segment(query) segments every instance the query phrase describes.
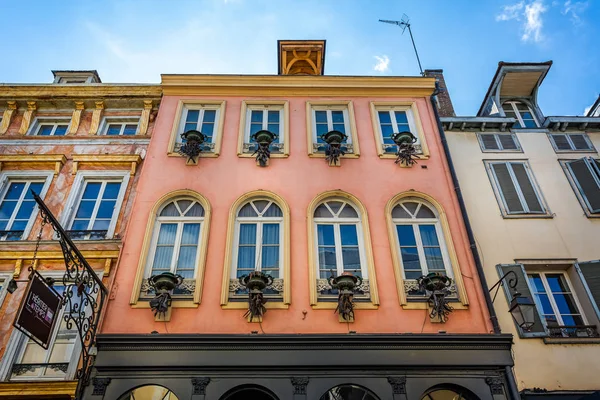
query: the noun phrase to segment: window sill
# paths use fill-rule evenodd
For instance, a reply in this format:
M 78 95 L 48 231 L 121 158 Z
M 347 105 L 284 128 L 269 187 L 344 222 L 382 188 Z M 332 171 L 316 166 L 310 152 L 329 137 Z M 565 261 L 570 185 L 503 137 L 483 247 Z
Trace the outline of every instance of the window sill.
M 430 308 L 426 300 L 422 301 L 416 302 L 407 302 L 406 304 L 402 304 L 402 308 L 406 310 L 421 310 L 428 309 Z M 468 304 L 464 304 L 461 302 L 450 302 L 451 307 L 455 310 L 465 310 L 469 309 L 469 308 Z
M 555 153 L 558 154 L 564 155 L 565 154 L 577 154 L 581 153 L 586 154 L 596 154 L 599 152 L 595 149 L 583 150 L 559 150 L 555 149 Z
M 200 153 L 199 158 L 214 158 L 219 157 L 219 153 L 217 153 L 211 152 L 213 153 Z M 186 156 L 180 154 L 175 152 L 170 151 L 167 154 L 168 157 L 174 157 L 185 158 Z
M 521 154 L 525 152 L 522 149 L 520 150 L 485 150 L 481 149 L 482 153 L 493 154 L 504 154 L 506 153 Z
M 504 214 L 503 212 L 502 217 L 505 219 L 553 219 L 555 215 L 551 214 L 520 214 L 516 215 L 512 214 Z
M 221 308 L 225 310 L 244 310 L 248 309 L 248 305 L 247 301 L 239 302 L 235 302 L 231 301 L 221 305 Z M 264 306 L 268 309 L 289 309 L 289 304 L 281 302 L 267 302 Z
M 544 344 L 600 344 L 600 338 L 562 338 L 557 338 L 543 337 Z
M 394 161 L 397 157 L 397 155 L 396 154 L 384 153 L 379 153 L 378 155 L 380 159 L 394 159 Z M 427 160 L 431 157 L 428 155 L 419 154 L 416 158 L 419 160 Z
M 342 155 L 338 158 L 344 159 L 345 157 L 346 159 L 359 158 L 360 156 L 360 154 L 350 153 L 346 153 L 348 154 Z M 312 158 L 326 158 L 326 155 L 323 153 L 308 153 L 308 156 Z
M 171 308 L 198 308 L 199 304 L 194 302 L 193 300 L 179 300 L 173 299 L 172 303 Z M 135 304 L 131 304 L 130 307 L 136 309 L 150 309 L 149 299 L 139 299 Z
M 534 133 L 546 133 L 550 131 L 546 128 L 541 127 L 531 128 L 525 128 L 514 126 L 509 130 L 512 132 L 520 132 L 525 133 L 529 132 Z
M 333 302 L 319 302 L 316 304 L 311 305 L 312 309 L 317 310 L 335 310 L 337 307 L 337 301 Z M 377 310 L 380 306 L 371 302 L 354 302 L 354 310 Z
M 271 153 L 270 156 L 270 158 L 288 158 L 290 154 L 286 153 Z M 238 153 L 238 157 L 241 158 L 254 158 L 257 156 L 250 153 Z

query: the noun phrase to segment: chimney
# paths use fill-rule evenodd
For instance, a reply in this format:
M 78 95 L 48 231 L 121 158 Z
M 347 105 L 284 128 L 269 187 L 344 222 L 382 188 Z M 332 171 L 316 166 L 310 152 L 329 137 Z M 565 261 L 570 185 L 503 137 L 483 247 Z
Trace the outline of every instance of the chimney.
M 278 40 L 278 75 L 323 75 L 324 71 L 325 53 L 325 40 Z
M 436 96 L 440 117 L 454 117 L 455 115 L 454 109 L 452 103 L 447 87 L 444 80 L 443 69 L 426 69 L 424 72 L 424 76 L 429 77 L 434 77 L 439 83 L 439 87 L 442 91 Z

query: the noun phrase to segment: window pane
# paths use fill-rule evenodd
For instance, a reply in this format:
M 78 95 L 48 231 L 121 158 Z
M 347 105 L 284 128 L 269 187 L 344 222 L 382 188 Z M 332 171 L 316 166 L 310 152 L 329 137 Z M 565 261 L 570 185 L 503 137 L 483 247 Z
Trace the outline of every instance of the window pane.
M 211 122 L 213 123 L 215 122 L 216 110 L 205 110 L 204 112 L 203 123 Z
M 137 130 L 137 125 L 135 124 L 126 124 L 123 133 L 123 135 L 135 135 Z
M 335 245 L 334 232 L 334 226 L 330 225 L 318 224 L 317 227 L 317 236 L 319 245 L 331 245 L 331 246 Z
M 345 125 L 342 123 L 334 123 L 333 126 L 333 130 L 340 131 L 338 132 L 346 133 L 345 129 Z M 347 138 L 346 138 L 343 140 L 344 144 L 347 140 Z
M 340 219 L 341 218 L 358 218 L 358 215 L 356 211 L 350 204 L 346 204 L 342 210 L 339 214 Z
M 570 292 L 570 290 L 565 279 L 564 275 L 560 274 L 546 274 L 546 278 L 551 292 Z
M 405 272 L 407 279 L 415 279 L 422 275 L 418 252 L 416 247 L 401 247 L 401 253 L 402 261 Z M 409 276 L 409 271 L 415 272 L 417 276 Z
M 328 132 L 329 131 L 328 126 L 327 124 L 320 124 L 318 122 L 316 126 L 317 132 L 316 132 L 318 143 L 324 143 L 324 141 L 319 137 L 322 135 Z
M 392 218 L 412 219 L 411 218 L 413 217 L 400 205 L 396 205 L 392 211 Z
M 337 263 L 336 258 L 336 251 L 335 247 L 319 246 L 318 251 L 319 262 L 320 276 L 322 278 L 326 278 L 330 276 L 330 270 L 333 270 L 334 274 L 336 274 Z
M 516 143 L 516 138 L 509 134 L 505 134 L 501 135 L 498 135 L 498 138 L 504 150 L 514 150 L 518 149 L 518 147 Z
M 378 112 L 379 118 L 379 120 L 381 124 L 391 124 L 391 120 L 390 115 L 388 111 L 380 111 Z
M 422 242 L 424 246 L 439 246 L 435 225 L 419 225 L 419 228 Z
M 327 207 L 323 204 L 316 208 L 314 215 L 315 218 L 332 218 L 333 216 Z
M 337 214 L 339 210 L 344 203 L 337 201 L 328 201 L 327 204 L 334 214 Z
M 512 168 L 520 188 L 530 212 L 537 212 L 542 213 L 543 211 L 542 205 L 538 199 L 537 195 L 523 163 L 511 163 Z
M 88 229 L 89 221 L 89 219 L 86 219 L 82 220 L 74 220 L 72 225 L 70 229 L 71 230 L 77 231 L 86 230 Z
M 174 203 L 173 202 L 169 204 L 161 211 L 160 216 L 180 216 L 180 214 Z
M 6 200 L 8 199 L 15 200 L 19 199 L 25 187 L 26 183 L 24 182 L 11 182 L 8 189 L 4 199 Z
M 327 123 L 327 112 L 325 111 L 315 111 L 315 119 L 317 123 Z
M 58 125 L 54 133 L 55 136 L 60 136 L 65 135 L 68 127 L 68 125 Z
M 331 113 L 332 117 L 332 121 L 334 124 L 339 123 L 343 124 L 344 122 L 344 115 L 343 111 L 332 111 Z
M 256 140 L 251 136 L 253 135 L 261 130 L 262 130 L 262 123 L 252 123 L 250 126 L 250 133 L 249 131 L 250 137 L 250 142 L 254 143 Z
M 247 244 L 256 245 L 256 224 L 240 224 L 240 229 L 239 244 L 242 245 Z
M 360 258 L 359 253 L 359 247 L 343 247 L 342 249 L 343 267 L 345 271 L 355 271 L 360 272 L 361 268 Z
M 340 230 L 341 242 L 342 246 L 349 246 L 358 245 L 357 229 L 355 225 L 340 225 Z
M 39 130 L 38 131 L 38 135 L 46 136 L 51 135 L 53 128 L 54 128 L 53 125 L 41 125 Z
M 182 237 L 181 241 L 182 245 L 197 245 L 199 236 L 200 228 L 200 223 L 186 223 L 183 227 Z
M 102 185 L 100 182 L 87 182 L 82 197 L 84 199 L 97 199 L 100 189 Z
M 201 127 L 201 132 L 205 135 L 207 143 L 208 142 L 212 142 L 212 138 L 214 130 L 214 123 L 210 123 L 204 122 Z
M 14 210 L 16 206 L 17 202 L 13 201 L 4 201 L 0 206 L 0 219 L 9 219 L 14 211 Z
M 106 134 L 109 135 L 119 135 L 120 133 L 121 128 L 121 124 L 109 124 L 107 130 Z
M 110 225 L 110 219 L 96 219 L 91 229 L 94 230 L 108 230 Z
M 191 130 L 197 130 L 197 124 L 194 122 L 190 123 L 186 123 L 184 127 L 184 132 L 187 132 Z M 181 138 L 181 136 L 178 136 L 178 138 L 179 138 L 185 142 L 185 139 Z
M 593 169 L 587 164 L 585 159 L 581 159 L 567 163 L 580 189 L 580 191 L 587 202 L 592 212 L 596 212 L 600 211 L 600 187 L 594 178 Z
M 279 123 L 269 123 L 267 129 L 269 131 L 276 134 L 279 134 Z M 280 138 L 278 136 L 274 141 L 274 143 L 278 143 Z
M 561 314 L 579 314 L 579 312 L 574 299 L 573 295 L 569 294 L 554 294 L 553 296 L 558 308 L 558 312 Z
M 28 220 L 30 217 L 32 212 L 35 205 L 35 201 L 23 201 L 20 208 L 19 209 L 16 216 L 16 219 L 23 219 Z
M 398 235 L 400 246 L 416 246 L 416 240 L 414 234 L 413 225 L 397 225 L 396 227 Z
M 172 223 L 168 224 L 161 224 L 158 240 L 158 245 L 168 244 L 170 245 L 174 244 L 176 236 L 177 228 L 177 224 Z
M 280 111 L 268 111 L 268 122 L 271 123 L 279 123 L 280 113 Z
M 432 210 L 428 207 L 422 204 L 416 216 L 416 218 L 436 218 L 436 217 Z
M 445 269 L 442 255 L 440 247 L 425 247 L 424 250 L 427 266 L 429 272 L 436 271 L 444 271 Z
M 25 199 L 33 199 L 33 196 L 31 192 L 32 191 L 39 195 L 41 192 L 44 185 L 44 183 L 42 182 L 32 182 L 29 187 L 28 191 L 25 194 Z
M 237 276 L 239 277 L 245 274 L 247 274 L 251 271 L 255 270 L 255 264 L 256 260 L 255 255 L 255 246 L 240 246 L 238 249 L 238 253 Z
M 185 278 L 193 278 L 196 264 L 196 260 L 197 246 L 196 245 L 192 246 L 181 246 L 179 253 L 179 258 L 177 263 L 176 272 L 181 275 Z
M 266 246 L 262 248 L 262 260 L 261 269 L 265 272 L 271 274 L 274 278 L 278 278 L 279 260 L 279 246 Z
M 492 168 L 496 176 L 497 182 L 498 180 L 499 189 L 504 199 L 509 213 L 516 213 L 523 212 L 524 210 L 509 172 L 506 163 L 500 164 L 492 164 Z
M 247 202 L 247 204 L 243 206 L 240 210 L 238 214 L 239 217 L 254 217 L 258 216 L 258 215 L 251 204 Z
M 573 143 L 575 149 L 582 150 L 590 150 L 591 148 L 584 134 L 570 134 L 569 137 Z
M 261 110 L 252 110 L 251 113 L 251 123 L 258 123 L 262 125 L 263 115 L 263 111 Z
M 109 219 L 112 218 L 116 203 L 116 201 L 115 201 L 109 200 L 111 201 L 102 201 L 100 204 L 96 218 L 107 218 Z M 92 203 L 90 202 L 85 202 L 88 203 Z
M 481 141 L 483 144 L 483 148 L 487 150 L 498 150 L 499 148 L 498 144 L 496 140 L 496 135 L 494 134 L 480 134 Z
M 381 128 L 382 134 L 384 141 L 385 144 L 394 144 L 394 142 L 391 138 L 392 134 L 394 133 L 392 125 L 382 125 Z
M 197 123 L 199 118 L 199 110 L 188 110 L 187 116 L 186 119 L 186 123 Z
M 259 213 L 262 213 L 269 202 L 265 200 L 257 200 L 253 202 L 255 206 Z
M 279 244 L 279 224 L 263 224 L 263 234 L 262 243 L 266 245 Z
M 268 217 L 282 217 L 283 215 L 281 209 L 274 203 L 272 203 L 269 207 L 266 212 L 264 212 L 263 216 Z
M 80 219 L 87 219 L 91 218 L 95 204 L 96 204 L 94 200 L 82 200 L 80 203 L 79 207 L 75 216 L 75 218 Z
M 535 291 L 541 293 L 545 293 L 545 288 L 541 279 L 540 275 L 536 274 L 531 274 L 533 275 L 529 275 L 529 280 L 532 285 L 533 286 Z
M 204 216 L 204 212 L 203 208 L 200 204 L 196 203 L 186 212 L 185 216 L 188 217 L 200 217 Z
M 543 294 L 541 293 L 536 295 L 542 307 L 542 312 L 543 314 L 554 315 L 554 311 L 552 307 L 547 294 Z

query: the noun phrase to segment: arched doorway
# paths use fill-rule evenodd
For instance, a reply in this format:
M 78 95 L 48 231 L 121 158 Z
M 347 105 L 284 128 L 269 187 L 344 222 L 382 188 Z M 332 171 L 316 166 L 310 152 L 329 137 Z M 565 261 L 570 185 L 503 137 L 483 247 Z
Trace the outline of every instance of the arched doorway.
M 167 388 L 161 386 L 155 385 L 145 385 L 132 390 L 121 396 L 118 400 L 179 400 L 177 396 Z
M 440 385 L 429 389 L 423 396 L 420 400 L 478 400 L 480 399 L 470 391 L 462 387 L 455 385 Z
M 357 385 L 349 384 L 344 384 L 332 388 L 320 397 L 320 400 L 380 400 L 374 393 L 367 389 Z
M 246 385 L 242 386 L 239 386 L 229 391 L 221 397 L 221 400 L 278 400 L 277 396 L 267 389 L 263 387 L 255 385 Z

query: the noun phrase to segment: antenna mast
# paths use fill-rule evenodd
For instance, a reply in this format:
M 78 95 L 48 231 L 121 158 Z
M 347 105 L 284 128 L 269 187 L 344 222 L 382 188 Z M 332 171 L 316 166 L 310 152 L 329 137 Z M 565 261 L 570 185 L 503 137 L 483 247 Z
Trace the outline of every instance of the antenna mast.
M 409 21 L 409 17 L 404 13 L 401 21 L 385 20 L 379 19 L 379 22 L 397 25 L 402 28 L 402 35 L 407 28 L 408 28 L 411 39 L 416 56 L 418 63 L 421 75 L 424 75 L 420 60 L 418 53 L 412 33 L 411 28 Z

